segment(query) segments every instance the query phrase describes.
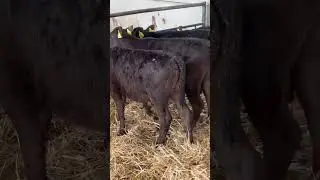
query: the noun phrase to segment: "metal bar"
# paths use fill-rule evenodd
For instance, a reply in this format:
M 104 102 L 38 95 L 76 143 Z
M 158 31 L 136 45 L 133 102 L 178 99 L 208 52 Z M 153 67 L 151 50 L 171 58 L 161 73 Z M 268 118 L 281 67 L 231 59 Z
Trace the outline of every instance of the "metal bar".
M 177 9 L 193 7 L 204 6 L 206 5 L 206 2 L 200 2 L 202 3 L 198 3 L 186 4 L 173 6 L 165 7 L 159 7 L 146 9 L 142 9 L 129 11 L 114 13 L 110 14 L 110 17 L 114 17 L 130 15 L 135 14 L 151 12 L 157 11 L 161 11 Z
M 151 0 L 153 1 L 160 2 L 158 1 L 162 2 L 166 2 L 178 4 L 187 4 L 189 3 L 175 1 L 169 0 Z
M 202 25 L 203 27 L 203 24 L 201 23 L 195 23 L 197 24 L 192 24 L 184 26 L 180 26 L 175 28 L 164 29 L 167 30 L 173 30 L 177 29 L 181 27 L 182 28 L 187 28 L 195 26 L 195 27 L 198 26 Z M 161 31 L 161 30 L 160 29 L 160 31 Z
M 206 2 L 204 2 L 204 5 L 202 7 L 202 21 L 204 27 L 206 24 L 206 10 L 207 12 L 206 6 Z

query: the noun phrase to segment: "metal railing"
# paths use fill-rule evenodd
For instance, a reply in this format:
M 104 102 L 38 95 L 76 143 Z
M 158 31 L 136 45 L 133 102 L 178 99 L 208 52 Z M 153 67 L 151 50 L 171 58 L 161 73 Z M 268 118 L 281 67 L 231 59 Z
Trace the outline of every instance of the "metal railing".
M 181 29 L 193 27 L 194 27 L 196 30 L 197 26 L 201 26 L 204 27 L 203 24 L 204 23 L 195 23 L 197 24 L 193 24 L 182 26 L 177 27 L 173 28 L 166 29 L 166 30 L 170 30 Z
M 206 2 L 200 2 L 202 3 L 197 3 L 187 4 L 172 6 L 164 7 L 160 7 L 144 9 L 135 10 L 122 12 L 114 13 L 110 14 L 110 18 L 115 17 L 131 15 L 136 14 L 151 12 L 160 11 L 170 10 L 177 9 L 188 8 L 193 7 L 197 7 L 202 6 L 202 23 L 198 23 L 185 26 L 180 26 L 176 28 L 170 28 L 173 29 L 182 28 L 195 27 L 200 25 L 205 26 L 206 18 Z

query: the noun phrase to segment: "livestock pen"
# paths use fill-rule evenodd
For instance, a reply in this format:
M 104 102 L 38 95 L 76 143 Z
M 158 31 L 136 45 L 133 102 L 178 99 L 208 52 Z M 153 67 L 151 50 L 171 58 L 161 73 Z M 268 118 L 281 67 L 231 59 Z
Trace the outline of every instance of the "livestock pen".
M 110 121 L 111 127 L 110 136 L 111 140 L 110 153 L 110 169 L 111 179 L 202 179 L 209 179 L 210 155 L 210 147 L 209 120 L 206 116 L 207 107 L 205 106 L 194 132 L 194 136 L 195 144 L 188 143 L 183 127 L 181 119 L 173 104 L 169 106 L 170 111 L 173 119 L 166 144 L 156 147 L 155 142 L 158 132 L 159 125 L 157 120 L 147 114 L 143 108 L 142 104 L 131 101 L 125 106 L 125 113 L 127 134 L 122 136 L 117 136 L 118 125 L 115 107 L 115 103 L 111 99 L 110 106 Z M 165 29 L 173 29 L 178 28 L 183 29 L 200 27 L 206 25 L 206 2 L 192 4 L 186 4 L 174 6 L 134 10 L 126 12 L 112 13 L 109 18 L 121 16 L 129 16 L 138 13 L 165 11 L 169 11 L 173 9 L 177 9 L 195 7 L 203 7 L 203 13 L 198 15 L 203 19 L 198 23 L 167 28 Z

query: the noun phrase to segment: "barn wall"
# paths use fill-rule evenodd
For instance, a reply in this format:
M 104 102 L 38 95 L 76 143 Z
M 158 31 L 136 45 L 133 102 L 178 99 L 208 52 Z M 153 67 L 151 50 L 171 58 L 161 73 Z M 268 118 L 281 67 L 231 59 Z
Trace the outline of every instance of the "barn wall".
M 202 22 L 202 7 L 193 7 L 191 8 L 186 8 L 173 10 L 161 11 L 139 14 L 124 16 L 120 17 L 110 18 L 110 26 L 111 30 L 117 26 L 127 27 L 134 24 L 134 27 L 140 26 L 145 28 L 152 24 L 152 17 L 153 15 L 157 26 L 157 30 L 172 28 L 191 24 L 200 23 Z M 190 3 L 197 3 L 205 1 L 207 2 L 207 13 L 206 17 L 207 19 L 206 24 L 209 25 L 210 15 L 209 0 L 155 0 L 136 0 L 132 1 L 126 0 L 110 0 L 110 13 L 120 12 L 141 9 L 178 5 Z

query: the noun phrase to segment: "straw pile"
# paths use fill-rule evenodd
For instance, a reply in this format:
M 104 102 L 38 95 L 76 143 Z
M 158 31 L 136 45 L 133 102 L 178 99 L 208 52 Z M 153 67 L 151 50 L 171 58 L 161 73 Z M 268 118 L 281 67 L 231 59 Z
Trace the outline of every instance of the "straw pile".
M 51 123 L 50 134 L 50 139 L 48 145 L 47 162 L 49 179 L 54 180 L 105 180 L 107 171 L 108 170 L 105 166 L 105 153 L 103 145 L 103 134 L 90 131 L 66 123 L 60 120 L 56 119 Z M 23 166 L 22 157 L 20 151 L 19 142 L 15 131 L 9 118 L 6 116 L 0 120 L 0 180 L 21 180 L 25 179 L 22 172 Z
M 204 119 L 205 114 L 202 114 L 202 118 L 197 125 L 194 132 L 195 144 L 189 144 L 186 139 L 186 135 L 183 131 L 182 122 L 173 105 L 169 106 L 173 118 L 166 145 L 157 147 L 155 146 L 155 142 L 158 135 L 157 129 L 159 128 L 158 120 L 154 120 L 153 117 L 146 115 L 145 110 L 141 109 L 142 105 L 131 101 L 126 107 L 125 115 L 126 119 L 126 127 L 128 131 L 127 135 L 121 136 L 116 136 L 117 126 L 115 106 L 111 100 L 110 107 L 111 131 L 111 164 L 110 171 L 112 180 L 119 179 L 162 179 L 179 180 L 181 179 L 188 180 L 192 179 L 197 180 L 204 180 L 209 179 L 210 145 L 209 128 L 208 119 Z
M 131 103 L 126 106 L 126 121 L 129 132 L 127 135 L 120 137 L 116 136 L 116 126 L 114 105 L 111 101 L 110 118 L 111 116 L 111 179 L 205 179 L 209 179 L 209 129 L 208 120 L 203 120 L 198 124 L 194 134 L 195 138 L 195 144 L 189 145 L 186 141 L 185 134 L 182 130 L 181 121 L 175 111 L 172 114 L 173 120 L 170 132 L 170 136 L 167 141 L 167 145 L 156 148 L 154 144 L 158 133 L 156 131 L 158 125 L 152 117 L 148 117 L 143 109 L 141 109 L 137 103 Z M 54 119 L 50 127 L 47 160 L 49 179 L 55 180 L 59 179 L 68 180 L 105 180 L 107 168 L 105 166 L 105 158 L 103 144 L 103 134 L 90 131 L 65 122 L 59 119 Z M 18 140 L 16 132 L 9 118 L 5 116 L 0 119 L 0 179 L 9 180 L 23 180 L 23 163 Z

